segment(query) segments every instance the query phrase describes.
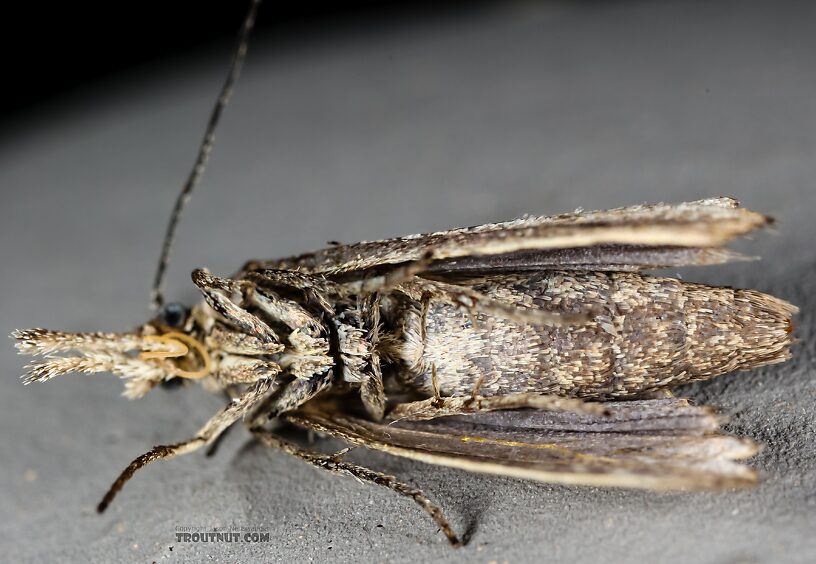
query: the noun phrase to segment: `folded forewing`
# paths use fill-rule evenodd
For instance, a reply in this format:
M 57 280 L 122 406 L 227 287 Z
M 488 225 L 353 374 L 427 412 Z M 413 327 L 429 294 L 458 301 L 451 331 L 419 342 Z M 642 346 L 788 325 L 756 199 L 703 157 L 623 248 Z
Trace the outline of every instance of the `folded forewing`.
M 720 434 L 718 418 L 710 408 L 690 406 L 684 399 L 667 399 L 607 403 L 609 415 L 596 415 L 526 410 L 502 411 L 440 418 L 428 421 L 397 421 L 378 423 L 334 410 L 326 404 L 289 414 L 287 418 L 293 423 L 340 438 L 350 443 L 425 462 L 479 472 L 564 484 L 658 489 L 715 489 L 749 486 L 757 481 L 754 471 L 736 461 L 754 455 L 756 447 L 750 440 Z
M 367 270 L 375 267 L 422 260 L 428 262 L 431 270 L 518 270 L 525 260 L 534 269 L 559 268 L 629 270 L 641 268 L 724 262 L 737 256 L 720 248 L 729 241 L 767 224 L 769 219 L 757 213 L 740 207 L 735 200 L 728 198 L 713 198 L 689 203 L 644 205 L 589 212 L 580 211 L 554 216 L 525 217 L 512 221 L 377 241 L 336 246 L 291 258 L 263 261 L 250 261 L 241 272 L 263 268 L 299 270 L 303 272 L 333 275 Z

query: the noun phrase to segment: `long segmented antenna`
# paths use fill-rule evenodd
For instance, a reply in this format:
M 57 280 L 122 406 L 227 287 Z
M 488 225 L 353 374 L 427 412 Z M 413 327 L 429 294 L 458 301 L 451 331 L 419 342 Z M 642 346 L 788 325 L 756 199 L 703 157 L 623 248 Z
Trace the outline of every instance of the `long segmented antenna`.
M 161 288 L 168 264 L 177 226 L 182 212 L 202 176 L 215 140 L 214 134 L 223 110 L 228 104 L 234 85 L 238 79 L 247 53 L 249 41 L 256 19 L 257 12 L 262 0 L 251 0 L 249 9 L 245 16 L 227 76 L 212 111 L 193 167 L 177 198 L 167 227 L 151 293 L 152 309 L 157 310 L 162 307 L 164 300 Z

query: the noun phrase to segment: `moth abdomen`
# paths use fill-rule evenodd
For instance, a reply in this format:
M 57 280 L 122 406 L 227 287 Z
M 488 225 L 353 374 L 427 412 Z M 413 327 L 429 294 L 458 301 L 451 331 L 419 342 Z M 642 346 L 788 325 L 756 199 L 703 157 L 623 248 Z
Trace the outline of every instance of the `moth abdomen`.
M 444 295 L 432 296 L 424 306 L 408 287 L 407 300 L 390 323 L 394 335 L 384 341 L 395 374 L 404 386 L 432 394 L 431 372 L 433 368 L 443 395 L 468 395 L 478 379 L 482 379 L 480 393 L 487 395 L 532 392 L 593 399 L 630 398 L 735 371 L 783 361 L 790 356 L 791 320 L 796 308 L 786 302 L 755 291 L 706 286 L 673 279 L 622 273 L 553 272 L 540 274 L 495 276 L 472 281 L 475 290 L 520 307 L 540 308 L 559 313 L 589 312 L 591 322 L 559 327 L 529 325 L 483 313 L 472 316 L 451 304 Z
M 702 290 L 694 289 L 687 291 L 690 303 L 687 315 L 687 326 L 694 327 L 693 346 L 689 348 L 690 363 L 694 370 L 693 379 L 702 379 L 737 370 L 746 370 L 760 366 L 786 361 L 790 356 L 793 327 L 791 317 L 798 311 L 796 307 L 782 300 L 755 290 L 723 288 L 713 288 L 702 286 Z

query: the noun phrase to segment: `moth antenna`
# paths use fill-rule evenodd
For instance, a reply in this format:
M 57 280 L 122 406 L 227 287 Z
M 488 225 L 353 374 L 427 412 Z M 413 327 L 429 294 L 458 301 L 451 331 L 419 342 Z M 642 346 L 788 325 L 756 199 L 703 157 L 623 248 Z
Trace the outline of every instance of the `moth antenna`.
M 182 212 L 203 175 L 211 151 L 215 141 L 215 132 L 223 110 L 228 104 L 233 88 L 239 77 L 245 60 L 251 34 L 255 24 L 257 12 L 262 0 L 251 0 L 249 8 L 243 22 L 228 73 L 211 113 L 203 138 L 200 144 L 195 162 L 175 202 L 166 231 L 151 293 L 151 305 L 154 310 L 160 309 L 165 302 L 161 289 L 166 269 L 168 265 L 175 234 Z

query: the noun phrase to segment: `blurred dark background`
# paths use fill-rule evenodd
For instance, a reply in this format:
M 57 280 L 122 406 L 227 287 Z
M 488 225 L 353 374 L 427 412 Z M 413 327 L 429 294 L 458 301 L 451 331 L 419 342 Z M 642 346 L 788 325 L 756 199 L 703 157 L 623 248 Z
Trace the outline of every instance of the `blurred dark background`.
M 29 109 L 54 100 L 81 85 L 110 79 L 139 67 L 145 67 L 169 55 L 183 56 L 211 44 L 227 46 L 233 41 L 248 7 L 249 1 L 144 0 L 140 2 L 85 2 L 15 3 L 3 8 L 5 22 L 2 38 L 4 84 L 0 118 L 5 120 Z M 342 2 L 268 2 L 262 7 L 257 24 L 258 35 L 272 36 L 283 41 L 296 37 L 302 40 L 320 36 L 351 24 L 364 28 L 369 24 L 394 25 L 431 16 L 451 16 L 464 9 L 470 10 L 496 3 L 483 0 L 430 2 L 346 0 Z

